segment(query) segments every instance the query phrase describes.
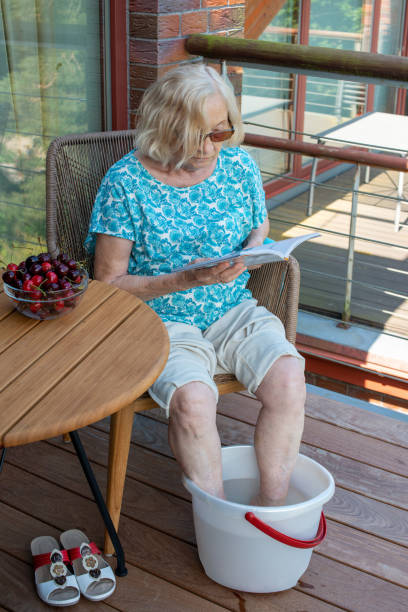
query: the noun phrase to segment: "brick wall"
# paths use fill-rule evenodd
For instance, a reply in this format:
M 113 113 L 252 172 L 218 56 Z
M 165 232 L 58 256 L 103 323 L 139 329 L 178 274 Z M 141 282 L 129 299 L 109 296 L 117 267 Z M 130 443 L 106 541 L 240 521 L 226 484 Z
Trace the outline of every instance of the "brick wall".
M 129 0 L 129 88 L 129 119 L 130 127 L 134 127 L 137 109 L 144 91 L 149 85 L 168 70 L 182 63 L 201 61 L 201 58 L 187 53 L 184 47 L 184 42 L 188 35 L 195 33 L 209 33 L 225 36 L 236 36 L 243 37 L 245 10 L 245 0 Z M 229 76 L 239 97 L 241 91 L 241 70 L 229 68 Z

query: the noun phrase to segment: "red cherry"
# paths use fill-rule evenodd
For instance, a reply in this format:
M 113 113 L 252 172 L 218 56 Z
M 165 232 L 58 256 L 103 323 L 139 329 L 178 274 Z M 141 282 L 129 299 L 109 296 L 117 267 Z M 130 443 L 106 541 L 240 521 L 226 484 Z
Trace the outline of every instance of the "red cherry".
M 41 300 L 43 297 L 43 293 L 39 290 L 37 289 L 35 289 L 31 291 L 30 295 L 30 299 L 35 300 Z
M 65 253 L 60 253 L 57 257 L 57 259 L 61 262 L 65 264 L 70 260 L 70 257 Z
M 45 273 L 51 270 L 52 268 L 51 263 L 48 261 L 41 263 L 41 268 L 44 273 Z
M 71 270 L 77 269 L 78 266 L 77 263 L 74 259 L 70 259 L 67 263 L 68 268 L 73 269 Z
M 41 304 L 37 302 L 37 303 L 30 304 L 30 308 L 31 312 L 36 313 L 41 309 Z
M 41 285 L 41 283 L 45 280 L 43 276 L 39 275 L 36 275 L 31 278 L 33 285 L 37 287 Z
M 69 269 L 67 265 L 61 262 L 59 264 L 55 266 L 55 271 L 57 275 L 61 278 L 62 278 L 68 273 Z
M 32 276 L 39 274 L 40 276 L 42 273 L 42 269 L 41 264 L 37 262 L 38 263 L 34 263 L 30 266 L 29 271 Z
M 29 256 L 25 261 L 25 266 L 28 270 L 33 264 L 38 262 L 38 257 L 36 256 Z
M 59 300 L 54 303 L 54 309 L 57 311 L 61 311 L 65 306 L 64 302 L 63 300 Z
M 52 271 L 48 271 L 46 274 L 46 277 L 50 283 L 58 283 L 58 277 L 56 273 Z
M 17 279 L 15 271 L 9 270 L 2 274 L 2 278 L 5 283 L 10 285 L 13 286 L 14 286 L 14 284 Z
M 17 271 L 17 275 L 23 282 L 30 279 L 31 277 L 31 275 L 24 269 L 20 269 L 20 267 Z
M 45 291 L 50 292 L 55 292 L 59 290 L 60 288 L 58 283 L 51 282 L 48 280 L 47 280 L 42 287 Z
M 28 279 L 23 282 L 23 287 L 22 287 L 24 291 L 32 291 L 34 286 L 32 279 Z
M 68 281 L 64 279 L 60 279 L 59 282 L 59 287 L 62 289 L 66 290 L 71 289 L 71 283 Z
M 68 277 L 71 282 L 77 284 L 79 284 L 81 281 L 82 280 L 80 271 L 78 270 L 69 270 Z
M 17 271 L 18 269 L 18 265 L 14 263 L 9 263 L 7 266 L 7 270 L 12 271 Z

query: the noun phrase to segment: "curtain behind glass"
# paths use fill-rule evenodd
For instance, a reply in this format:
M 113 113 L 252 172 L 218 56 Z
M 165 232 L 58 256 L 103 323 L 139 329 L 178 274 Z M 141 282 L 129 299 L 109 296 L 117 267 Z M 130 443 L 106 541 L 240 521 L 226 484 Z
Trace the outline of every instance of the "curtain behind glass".
M 57 136 L 75 132 L 96 131 L 102 129 L 102 89 L 100 25 L 100 0 L 0 0 L 1 13 L 0 24 L 0 257 L 3 263 L 12 260 L 18 263 L 30 253 L 39 252 L 45 245 L 45 163 L 46 151 L 51 140 Z

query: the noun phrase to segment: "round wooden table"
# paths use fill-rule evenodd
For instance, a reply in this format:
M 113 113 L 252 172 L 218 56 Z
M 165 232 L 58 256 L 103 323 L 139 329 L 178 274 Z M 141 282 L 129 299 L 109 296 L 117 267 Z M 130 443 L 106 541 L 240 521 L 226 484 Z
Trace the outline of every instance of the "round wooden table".
M 143 301 L 127 292 L 97 281 L 91 281 L 81 301 L 71 313 L 49 321 L 40 321 L 28 318 L 16 311 L 4 292 L 0 292 L 0 366 L 2 375 L 0 382 L 0 449 L 46 439 L 69 432 L 82 465 L 118 555 L 118 570 L 124 572 L 123 551 L 117 549 L 118 542 L 115 526 L 118 526 L 129 447 L 130 434 L 124 448 L 122 436 L 125 427 L 128 433 L 130 420 L 133 416 L 132 402 L 148 389 L 162 371 L 168 357 L 169 343 L 166 329 L 160 318 Z M 112 414 L 110 441 L 107 508 L 100 492 L 76 431 Z

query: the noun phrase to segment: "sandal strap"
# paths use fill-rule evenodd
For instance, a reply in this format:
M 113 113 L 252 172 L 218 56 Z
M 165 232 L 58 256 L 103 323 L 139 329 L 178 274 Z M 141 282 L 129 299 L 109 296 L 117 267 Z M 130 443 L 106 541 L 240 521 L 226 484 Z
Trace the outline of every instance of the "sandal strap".
M 54 580 L 43 582 L 36 582 L 36 588 L 40 599 L 50 605 L 54 605 L 55 601 L 52 597 L 53 593 L 58 590 L 60 592 L 68 587 L 74 590 L 74 595 L 67 595 L 65 599 L 60 601 L 60 605 L 68 606 L 77 603 L 80 597 L 80 590 L 76 578 L 72 575 L 67 575 L 65 585 L 57 585 Z
M 68 553 L 71 564 L 74 560 L 82 558 L 81 549 L 82 543 L 81 546 L 68 549 L 67 553 Z M 90 542 L 88 543 L 86 542 L 82 544 L 84 544 L 88 547 L 89 547 L 92 553 L 95 554 L 101 555 L 102 553 L 101 552 L 94 542 Z
M 51 558 L 51 552 L 47 553 L 33 555 L 33 562 L 35 570 L 45 565 L 49 565 L 52 563 Z M 62 556 L 63 563 L 70 563 L 70 561 L 67 550 L 62 549 L 58 551 Z

